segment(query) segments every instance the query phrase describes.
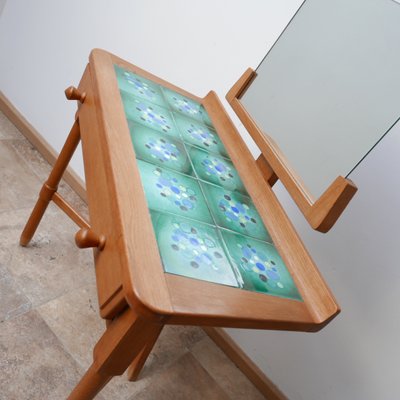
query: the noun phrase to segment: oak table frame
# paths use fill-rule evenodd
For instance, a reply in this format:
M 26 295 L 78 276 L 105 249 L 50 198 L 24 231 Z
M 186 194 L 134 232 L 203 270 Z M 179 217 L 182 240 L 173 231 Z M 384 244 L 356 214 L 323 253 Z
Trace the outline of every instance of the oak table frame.
M 129 377 L 136 380 L 145 361 L 165 324 L 307 331 L 318 331 L 340 312 L 339 306 L 301 241 L 271 188 L 273 180 L 261 163 L 254 159 L 213 90 L 203 98 L 197 97 L 103 50 L 96 49 L 91 52 L 89 61 L 78 88 L 66 89 L 67 98 L 78 100 L 79 106 L 71 132 L 49 177 L 41 190 L 38 201 L 21 236 L 21 245 L 28 245 L 49 203 L 53 201 L 81 227 L 75 238 L 78 247 L 94 247 L 94 255 L 100 314 L 107 322 L 106 331 L 95 346 L 93 364 L 71 394 L 68 399 L 92 399 L 113 376 L 122 374 L 130 364 Z M 115 64 L 173 90 L 203 105 L 228 152 L 274 243 L 289 270 L 303 301 L 273 296 L 171 274 L 164 272 L 132 144 L 114 69 Z M 77 214 L 73 209 L 57 192 L 57 186 L 80 140 L 82 144 L 90 219 L 90 224 Z

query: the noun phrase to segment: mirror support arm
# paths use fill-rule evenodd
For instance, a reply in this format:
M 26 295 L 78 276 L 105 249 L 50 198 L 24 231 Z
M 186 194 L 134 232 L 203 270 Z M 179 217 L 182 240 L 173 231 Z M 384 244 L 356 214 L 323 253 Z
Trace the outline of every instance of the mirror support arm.
M 274 141 L 260 129 L 240 101 L 240 98 L 257 75 L 255 71 L 250 68 L 248 68 L 226 95 L 227 100 L 241 121 L 260 149 L 261 154 L 256 163 L 265 178 L 271 186 L 278 180 L 279 178 L 313 229 L 323 233 L 328 232 L 338 219 L 358 189 L 351 180 L 340 176 L 336 178 L 323 194 L 316 201 L 310 195 L 301 180 L 291 168 L 283 155 Z

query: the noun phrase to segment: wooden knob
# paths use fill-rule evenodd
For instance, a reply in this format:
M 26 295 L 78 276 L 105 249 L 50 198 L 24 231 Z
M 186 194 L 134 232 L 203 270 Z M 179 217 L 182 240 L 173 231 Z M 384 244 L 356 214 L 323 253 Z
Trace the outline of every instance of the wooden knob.
M 82 93 L 77 89 L 73 86 L 69 86 L 65 91 L 66 98 L 69 100 L 77 100 L 83 103 L 86 97 L 86 93 L 84 92 Z
M 86 228 L 82 228 L 76 233 L 75 237 L 75 241 L 76 245 L 80 248 L 87 248 L 96 247 L 100 250 L 102 250 L 103 249 L 105 245 L 106 239 L 104 235 L 99 235 L 92 230 Z

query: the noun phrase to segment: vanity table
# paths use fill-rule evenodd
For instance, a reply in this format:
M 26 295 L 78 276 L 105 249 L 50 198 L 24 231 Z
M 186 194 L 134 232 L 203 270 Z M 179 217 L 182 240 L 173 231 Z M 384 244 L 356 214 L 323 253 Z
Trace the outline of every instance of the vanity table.
M 100 317 L 106 321 L 106 329 L 94 348 L 93 363 L 71 394 L 69 400 L 86 400 L 94 398 L 113 376 L 120 375 L 127 369 L 130 381 L 137 378 L 164 325 L 169 324 L 302 331 L 319 331 L 341 311 L 338 304 L 297 234 L 272 188 L 277 179 L 281 181 L 313 229 L 329 232 L 358 189 L 347 176 L 399 119 L 398 104 L 400 91 L 398 45 L 400 39 L 398 2 L 306 0 L 256 71 L 248 69 L 227 94 L 228 101 L 262 152 L 255 160 L 214 92 L 199 98 L 106 51 L 97 49 L 92 51 L 78 88 L 71 87 L 66 90 L 66 97 L 79 103 L 75 122 L 21 236 L 21 245 L 26 246 L 32 238 L 50 201 L 54 202 L 80 227 L 74 239 L 79 248 L 93 248 Z M 82 146 L 90 221 L 86 221 L 57 192 L 57 186 L 80 140 Z
M 272 190 L 274 173 L 265 158 L 254 159 L 214 92 L 199 98 L 105 51 L 96 49 L 92 52 L 78 88 L 67 88 L 66 97 L 79 101 L 76 120 L 51 174 L 40 192 L 39 199 L 21 236 L 21 245 L 28 245 L 49 202 L 54 200 L 80 227 L 75 239 L 79 248 L 93 247 L 100 316 L 107 321 L 105 332 L 94 348 L 93 364 L 71 394 L 69 399 L 92 399 L 113 376 L 122 374 L 129 366 L 128 377 L 135 380 L 165 324 L 307 331 L 318 331 L 340 312 L 339 307 Z M 82 144 L 90 222 L 84 220 L 57 192 L 57 185 L 80 139 Z

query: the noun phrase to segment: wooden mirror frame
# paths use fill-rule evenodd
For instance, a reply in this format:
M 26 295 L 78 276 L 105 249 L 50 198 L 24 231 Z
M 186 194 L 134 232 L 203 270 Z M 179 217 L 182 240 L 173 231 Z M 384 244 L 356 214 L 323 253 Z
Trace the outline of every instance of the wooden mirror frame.
M 318 199 L 314 199 L 305 186 L 301 179 L 290 166 L 288 162 L 273 139 L 260 128 L 243 105 L 240 100 L 243 95 L 249 86 L 257 76 L 256 72 L 249 67 L 226 95 L 227 100 L 261 151 L 261 154 L 257 161 L 257 163 L 267 181 L 272 185 L 279 178 L 287 190 L 312 228 L 320 232 L 324 233 L 328 232 L 338 219 L 356 192 L 357 188 L 354 183 L 350 180 L 339 175 Z

